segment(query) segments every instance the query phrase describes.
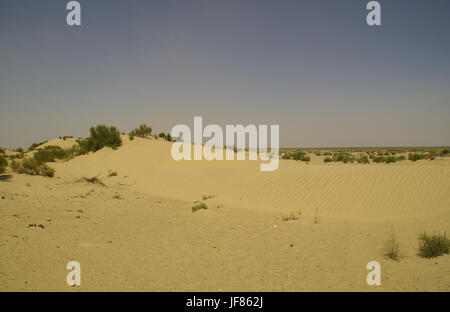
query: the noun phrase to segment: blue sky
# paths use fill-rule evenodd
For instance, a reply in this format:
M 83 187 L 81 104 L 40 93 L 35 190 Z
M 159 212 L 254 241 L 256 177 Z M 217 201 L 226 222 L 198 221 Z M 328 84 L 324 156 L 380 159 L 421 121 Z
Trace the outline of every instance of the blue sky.
M 366 25 L 366 0 L 270 0 L 171 0 L 151 1 L 81 0 L 82 26 L 71 27 L 66 24 L 66 0 L 0 0 L 0 146 L 27 147 L 32 143 L 64 135 L 87 136 L 90 126 L 102 123 L 116 126 L 126 132 L 144 122 L 158 131 L 169 131 L 176 123 L 193 124 L 193 116 L 203 116 L 204 123 L 229 124 L 280 124 L 280 145 L 305 147 L 348 146 L 419 146 L 450 145 L 450 59 L 450 1 L 398 0 L 381 1 L 382 24 L 379 28 Z

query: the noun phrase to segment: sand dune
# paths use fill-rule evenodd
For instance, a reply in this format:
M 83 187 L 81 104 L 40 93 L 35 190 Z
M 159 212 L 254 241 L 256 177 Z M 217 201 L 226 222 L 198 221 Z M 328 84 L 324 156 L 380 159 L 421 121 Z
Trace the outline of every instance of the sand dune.
M 109 170 L 117 171 L 121 177 L 126 176 L 126 183 L 133 185 L 135 189 L 153 195 L 192 201 L 199 199 L 204 194 L 215 194 L 228 204 L 256 210 L 260 209 L 283 213 L 300 210 L 305 213 L 312 214 L 317 206 L 322 216 L 361 218 L 420 217 L 447 212 L 450 206 L 450 162 L 438 163 L 428 162 L 385 165 L 333 164 L 306 164 L 288 160 L 283 161 L 278 170 L 273 172 L 260 172 L 258 161 L 173 161 L 170 156 L 171 143 L 137 138 L 115 151 L 106 149 L 67 162 L 53 165 L 58 175 L 75 177 L 96 176 L 106 177 Z
M 272 172 L 260 172 L 258 161 L 173 161 L 170 156 L 171 143 L 137 138 L 131 141 L 124 137 L 124 145 L 117 150 L 107 148 L 63 162 L 49 163 L 56 171 L 55 178 L 15 175 L 12 182 L 1 183 L 0 222 L 0 290 L 135 290 L 284 291 L 339 290 L 343 291 L 450 290 L 450 255 L 433 259 L 422 259 L 417 256 L 417 234 L 422 231 L 450 231 L 450 163 L 448 158 L 434 161 L 404 162 L 386 165 L 328 164 L 313 162 L 309 164 L 281 159 L 279 170 Z M 83 269 L 83 281 L 80 287 L 70 288 L 65 284 L 66 263 L 72 260 L 80 261 Z M 398 235 L 402 259 L 398 262 L 383 257 L 383 247 L 391 229 Z M 373 287 L 366 285 L 366 263 L 374 259 L 382 264 L 382 286 Z M 205 201 L 208 210 L 190 211 L 194 201 Z M 79 178 L 97 176 L 105 185 L 87 183 Z M 292 213 L 298 220 L 284 221 L 282 217 Z M 202 195 L 215 195 L 212 199 L 202 199 Z M 107 177 L 111 171 L 117 171 L 117 176 Z M 28 226 L 42 223 L 43 228 Z

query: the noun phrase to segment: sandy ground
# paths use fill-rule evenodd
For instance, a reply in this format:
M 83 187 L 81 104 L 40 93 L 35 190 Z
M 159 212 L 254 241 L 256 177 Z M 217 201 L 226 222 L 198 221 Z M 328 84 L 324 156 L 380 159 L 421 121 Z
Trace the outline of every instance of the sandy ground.
M 326 164 L 313 161 L 309 164 L 281 159 L 279 170 L 272 172 L 260 172 L 257 161 L 173 161 L 170 157 L 170 143 L 137 138 L 116 150 L 105 149 L 64 162 L 49 164 L 57 170 L 54 178 L 14 174 L 12 181 L 0 183 L 0 291 L 110 291 L 433 291 L 450 291 L 450 255 L 432 259 L 423 259 L 417 256 L 417 235 L 421 232 L 450 231 L 450 159 L 389 164 Z M 81 264 L 82 286 L 70 287 L 66 284 L 66 264 L 73 259 Z M 392 229 L 397 236 L 400 246 L 400 262 L 385 258 L 383 249 Z M 381 286 L 367 286 L 367 263 L 373 259 L 381 263 Z M 204 201 L 209 208 L 192 213 L 193 201 Z M 97 176 L 105 185 L 87 183 L 79 178 Z M 297 220 L 282 221 L 289 214 L 296 215 Z M 215 195 L 212 199 L 202 200 L 202 195 Z M 117 171 L 117 176 L 107 177 L 111 171 Z

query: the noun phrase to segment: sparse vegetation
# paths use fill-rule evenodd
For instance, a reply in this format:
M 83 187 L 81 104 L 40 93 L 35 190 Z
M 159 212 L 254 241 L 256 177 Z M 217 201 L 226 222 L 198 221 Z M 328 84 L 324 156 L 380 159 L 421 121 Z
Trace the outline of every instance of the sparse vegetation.
M 399 157 L 393 156 L 376 156 L 373 158 L 373 162 L 378 163 L 386 163 L 386 164 L 390 163 L 394 163 L 398 161 L 404 160 L 405 158 L 403 155 L 401 156 L 397 156 Z
M 99 125 L 96 127 L 90 127 L 90 137 L 84 140 L 79 140 L 80 150 L 80 154 L 86 153 L 90 151 L 95 152 L 100 149 L 106 146 L 115 149 L 117 149 L 122 143 L 119 130 L 113 126 L 109 127 L 105 125 Z
M 327 156 L 327 157 L 324 158 L 324 162 L 327 163 L 328 162 L 332 162 L 332 158 Z
M 0 173 L 4 173 L 8 164 L 8 163 L 5 157 L 1 154 L 0 155 Z
M 415 161 L 427 158 L 427 154 L 413 153 L 409 153 L 408 155 L 408 159 L 415 162 Z
M 315 208 L 314 220 L 314 224 L 318 224 L 320 222 L 319 213 L 318 207 Z
M 385 248 L 384 256 L 390 259 L 397 261 L 399 260 L 399 244 L 396 236 L 394 231 L 392 230 L 391 230 L 389 239 L 388 239 L 386 243 Z
M 282 221 L 286 221 L 297 220 L 299 219 L 297 215 L 293 213 L 290 213 L 292 214 L 282 216 Z
M 40 175 L 44 176 L 53 177 L 55 170 L 46 165 L 47 162 L 53 162 L 57 159 L 66 159 L 73 156 L 72 155 L 71 151 L 64 150 L 57 146 L 47 146 L 43 149 L 39 149 L 30 157 L 23 158 L 20 162 L 13 158 L 10 164 L 11 168 L 14 172 L 27 174 L 32 175 Z
M 216 195 L 210 194 L 208 195 L 204 195 L 202 196 L 202 200 L 207 200 L 212 199 L 218 196 Z
M 345 152 L 340 151 L 340 152 L 333 153 L 332 159 L 334 162 L 338 162 L 349 163 L 347 162 L 353 163 L 355 160 L 355 158 L 351 153 Z
M 367 156 L 365 155 L 361 155 L 363 156 L 360 156 L 357 160 L 358 163 L 365 164 L 369 164 L 369 160 Z
M 48 142 L 49 141 L 44 141 L 39 143 L 34 143 L 27 149 L 29 150 L 33 150 L 37 147 Z
M 83 177 L 77 180 L 79 182 L 86 182 L 94 184 L 98 184 L 102 186 L 106 186 L 105 185 L 99 178 L 95 176 L 96 177 L 86 178 L 88 177 Z
M 424 258 L 432 258 L 440 256 L 445 254 L 449 254 L 450 244 L 450 240 L 445 233 L 441 234 L 440 233 L 436 234 L 429 235 L 424 232 L 420 234 L 418 238 L 419 242 L 418 255 Z
M 53 177 L 54 175 L 55 170 L 49 167 L 44 163 L 41 163 L 35 159 L 30 157 L 26 157 L 28 158 L 25 158 L 19 163 L 15 161 L 12 162 L 11 167 L 14 171 L 18 173 L 22 173 L 32 175 L 40 175 L 49 177 Z
M 34 159 L 40 164 L 48 162 L 53 162 L 57 159 L 67 159 L 72 157 L 73 155 L 72 150 L 64 150 L 61 148 L 57 146 L 47 146 L 43 149 L 38 149 L 33 155 Z
M 206 209 L 204 210 L 208 209 L 208 208 L 205 203 L 201 202 L 200 202 L 196 204 L 192 207 L 192 212 L 195 212 L 202 209 Z
M 134 139 L 135 136 L 143 138 L 145 138 L 151 135 L 152 129 L 152 128 L 143 123 L 139 127 L 132 130 L 129 134 L 130 140 Z
M 110 177 L 117 176 L 117 172 L 115 171 L 111 171 L 108 173 L 108 177 Z
M 298 150 L 297 151 L 291 152 L 287 152 L 283 154 L 282 158 L 285 159 L 290 159 L 299 161 L 303 161 L 307 162 L 310 161 L 310 156 L 308 156 L 305 152 Z

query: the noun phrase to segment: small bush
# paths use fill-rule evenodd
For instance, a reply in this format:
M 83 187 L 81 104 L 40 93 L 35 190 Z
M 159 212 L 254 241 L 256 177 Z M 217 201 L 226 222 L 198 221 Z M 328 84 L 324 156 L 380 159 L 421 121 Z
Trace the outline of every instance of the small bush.
M 40 164 L 48 162 L 53 162 L 57 159 L 67 159 L 72 157 L 73 155 L 73 149 L 65 150 L 57 146 L 47 146 L 43 149 L 38 149 L 33 155 L 34 159 Z
M 399 244 L 396 236 L 394 231 L 391 231 L 390 236 L 385 246 L 385 251 L 384 255 L 388 258 L 397 261 L 399 260 Z
M 41 164 L 38 168 L 38 174 L 42 176 L 53 177 L 55 172 L 55 170 L 54 169 L 49 167 L 45 164 Z
M 6 159 L 3 155 L 0 154 L 0 173 L 4 173 L 8 164 L 8 163 Z
M 216 195 L 210 194 L 208 195 L 204 195 L 202 196 L 202 200 L 207 200 L 212 199 L 218 196 Z
M 281 217 L 282 221 L 286 221 L 297 220 L 299 219 L 298 216 L 293 213 L 291 213 L 291 214 L 283 216 L 282 215 L 282 219 Z
M 117 176 L 117 172 L 115 171 L 113 171 L 109 173 L 108 176 L 109 177 Z
M 91 151 L 95 152 L 100 149 L 106 146 L 110 147 L 116 150 L 122 143 L 119 130 L 114 126 L 108 127 L 104 125 L 99 125 L 96 127 L 90 127 L 90 136 L 85 140 L 79 142 L 81 152 Z
M 10 165 L 11 169 L 15 172 L 19 172 L 18 171 L 20 167 L 20 163 L 14 159 L 12 161 L 11 159 Z
M 325 163 L 332 162 L 332 158 L 330 157 L 325 157 L 324 160 Z
M 408 159 L 415 162 L 415 161 L 423 159 L 424 159 L 428 156 L 425 154 L 413 153 L 409 153 L 408 155 Z
M 54 175 L 55 170 L 49 167 L 44 163 L 40 163 L 33 158 L 24 158 L 20 164 L 18 163 L 12 163 L 12 169 L 17 172 L 32 175 L 40 175 L 44 176 L 53 177 Z
M 139 127 L 132 130 L 129 135 L 131 135 L 134 139 L 134 136 L 140 137 L 144 138 L 151 135 L 152 130 L 153 129 L 145 124 L 141 124 Z M 132 140 L 131 138 L 130 136 L 130 140 Z
M 369 162 L 369 160 L 367 156 L 363 155 L 364 156 L 360 156 L 357 160 L 358 163 L 364 164 L 368 164 Z
M 347 163 L 349 162 L 353 163 L 355 161 L 355 157 L 351 154 L 347 152 L 336 152 L 338 153 L 333 153 L 333 155 L 332 160 L 335 162 L 340 162 Z
M 292 152 L 287 152 L 281 157 L 284 159 L 290 159 L 298 161 L 303 161 L 307 162 L 310 161 L 310 156 L 306 156 L 308 155 L 304 152 L 302 151 L 296 151 Z
M 206 209 L 205 210 L 209 208 L 205 205 L 207 204 L 202 203 L 198 203 L 192 207 L 192 212 L 195 212 L 202 209 Z
M 318 224 L 320 221 L 319 215 L 319 211 L 318 207 L 315 208 L 314 217 L 314 224 Z
M 33 150 L 38 146 L 39 146 L 48 142 L 49 141 L 45 141 L 38 143 L 34 143 L 27 149 L 29 150 Z
M 419 249 L 418 256 L 425 258 L 432 258 L 440 256 L 444 254 L 449 254 L 450 244 L 450 240 L 447 236 L 446 233 L 442 234 L 436 234 L 428 235 L 424 232 L 425 233 L 420 234 L 418 238 L 419 242 Z

